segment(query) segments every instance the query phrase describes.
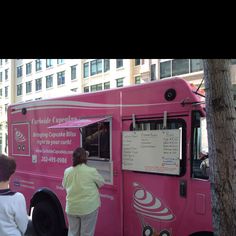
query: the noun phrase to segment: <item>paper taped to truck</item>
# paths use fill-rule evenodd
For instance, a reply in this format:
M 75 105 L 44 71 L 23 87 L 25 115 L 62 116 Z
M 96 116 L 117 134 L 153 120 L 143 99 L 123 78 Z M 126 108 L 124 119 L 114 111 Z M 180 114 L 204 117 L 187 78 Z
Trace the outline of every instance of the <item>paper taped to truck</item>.
M 141 171 L 146 172 L 162 173 L 164 174 L 179 175 L 180 171 L 180 161 L 182 154 L 181 148 L 182 146 L 182 140 L 181 129 L 173 129 L 169 130 L 156 130 L 134 131 L 123 131 L 122 156 L 122 168 L 125 170 Z

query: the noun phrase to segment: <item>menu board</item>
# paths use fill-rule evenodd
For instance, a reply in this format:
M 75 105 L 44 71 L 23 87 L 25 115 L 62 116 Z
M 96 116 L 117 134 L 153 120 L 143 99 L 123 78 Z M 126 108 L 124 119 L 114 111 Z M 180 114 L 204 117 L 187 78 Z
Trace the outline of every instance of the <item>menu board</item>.
M 122 131 L 122 169 L 127 170 L 147 172 L 168 174 L 173 175 L 180 175 L 180 161 L 182 157 L 182 128 L 178 129 L 170 129 L 156 130 L 134 131 Z

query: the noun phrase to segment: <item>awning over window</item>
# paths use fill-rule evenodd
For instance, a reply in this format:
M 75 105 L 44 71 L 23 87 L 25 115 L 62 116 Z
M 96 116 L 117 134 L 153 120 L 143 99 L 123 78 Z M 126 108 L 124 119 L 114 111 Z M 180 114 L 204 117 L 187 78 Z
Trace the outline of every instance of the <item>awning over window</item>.
M 69 121 L 52 126 L 48 127 L 49 128 L 53 129 L 60 128 L 80 128 L 85 127 L 92 124 L 99 122 L 104 121 L 112 116 L 106 116 L 104 117 L 98 117 L 88 118 L 84 118 L 82 119 Z

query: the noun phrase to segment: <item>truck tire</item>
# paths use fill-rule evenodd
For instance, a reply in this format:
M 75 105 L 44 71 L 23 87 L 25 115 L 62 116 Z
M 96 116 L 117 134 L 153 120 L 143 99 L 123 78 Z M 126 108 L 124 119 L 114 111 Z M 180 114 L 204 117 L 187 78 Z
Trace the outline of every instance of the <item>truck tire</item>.
M 153 230 L 151 226 L 147 225 L 143 228 L 143 236 L 149 236 L 153 235 Z
M 34 207 L 32 218 L 33 225 L 35 230 L 37 234 L 37 236 L 57 236 L 62 235 L 63 230 L 60 226 L 59 216 L 58 215 L 55 207 L 47 201 L 42 201 L 37 203 Z
M 160 236 L 170 236 L 170 235 L 169 231 L 165 230 L 163 230 L 160 232 Z

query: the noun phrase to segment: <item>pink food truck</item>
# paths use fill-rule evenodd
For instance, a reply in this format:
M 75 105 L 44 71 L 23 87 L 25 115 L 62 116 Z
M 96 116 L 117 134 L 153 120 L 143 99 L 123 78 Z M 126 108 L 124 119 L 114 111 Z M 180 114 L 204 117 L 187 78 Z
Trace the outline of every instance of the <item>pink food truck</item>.
M 67 219 L 64 212 L 65 206 L 66 193 L 62 186 L 62 179 L 65 168 L 72 164 L 72 153 L 79 145 L 89 151 L 88 165 L 95 167 L 103 176 L 106 184 L 100 189 L 101 203 L 95 235 L 100 236 L 191 236 L 213 235 L 210 190 L 210 184 L 207 175 L 203 173 L 200 167 L 201 161 L 201 151 L 207 146 L 206 137 L 204 98 L 199 89 L 189 84 L 181 78 L 172 78 L 128 87 L 112 89 L 103 91 L 39 100 L 11 105 L 8 109 L 9 155 L 14 157 L 17 162 L 17 170 L 11 180 L 11 190 L 22 192 L 26 198 L 28 210 L 32 216 L 33 224 L 38 236 L 51 236 L 66 235 L 67 229 Z M 107 134 L 105 138 L 101 135 L 101 127 L 106 128 Z

